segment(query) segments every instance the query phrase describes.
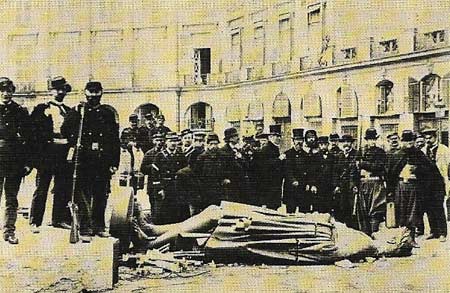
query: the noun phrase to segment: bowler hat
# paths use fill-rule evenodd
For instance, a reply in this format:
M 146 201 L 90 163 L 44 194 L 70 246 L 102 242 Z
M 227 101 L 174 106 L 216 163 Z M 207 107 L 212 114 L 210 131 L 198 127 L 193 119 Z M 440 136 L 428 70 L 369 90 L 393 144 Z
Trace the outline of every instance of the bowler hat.
M 397 132 L 392 132 L 394 133 L 389 133 L 391 134 L 387 135 L 387 139 L 391 139 L 393 137 L 397 136 L 398 137 L 399 136 Z
M 309 136 L 315 136 L 313 137 L 317 138 L 317 132 L 313 129 L 309 129 L 311 130 L 307 130 L 305 133 L 305 137 L 307 138 Z
M 346 134 L 342 135 L 342 136 L 340 140 L 340 142 L 353 142 L 356 140 L 352 137 L 353 136 L 349 134 Z
M 71 92 L 72 88 L 70 84 L 68 84 L 64 77 L 60 76 L 58 76 L 51 78 L 49 81 L 48 88 L 49 90 L 56 89 L 63 89 L 67 92 Z
M 236 129 L 232 127 L 230 128 L 225 129 L 224 134 L 224 140 L 226 141 L 233 137 L 238 136 L 238 133 Z
M 103 89 L 101 82 L 95 81 L 90 81 L 86 83 L 85 89 L 90 91 L 93 92 L 102 91 Z
M 188 129 L 185 129 L 181 131 L 181 136 L 183 137 L 188 134 L 192 134 L 192 130 Z
M 176 132 L 169 132 L 167 133 L 166 134 L 166 140 L 171 140 L 171 141 L 175 140 L 176 141 L 180 140 L 180 138 L 177 134 Z
M 328 136 L 322 136 L 318 137 L 318 143 L 328 143 L 329 141 Z
M 266 133 L 260 133 L 255 135 L 255 139 L 266 139 L 268 138 L 268 134 Z
M 138 120 L 138 115 L 134 113 L 132 113 L 129 117 L 129 121 L 132 122 L 137 122 Z
M 292 130 L 292 138 L 295 139 L 303 139 L 304 137 L 304 129 L 302 128 L 296 128 Z
M 209 133 L 207 136 L 207 143 L 209 143 L 213 141 L 217 141 L 219 143 L 220 141 L 218 135 L 214 133 Z
M 366 130 L 364 139 L 366 140 L 373 139 L 377 139 L 379 136 L 376 129 L 371 127 Z
M 405 130 L 402 132 L 401 141 L 408 142 L 413 141 L 415 140 L 415 136 L 413 131 L 409 130 Z
M 0 90 L 5 90 L 14 93 L 16 89 L 16 88 L 13 83 L 9 78 L 5 77 L 0 77 Z
M 276 135 L 281 136 L 281 125 L 277 124 L 273 125 L 270 125 L 269 128 L 269 135 Z
M 338 134 L 336 133 L 332 133 L 331 135 L 330 133 L 329 140 L 332 141 L 339 141 L 340 138 Z

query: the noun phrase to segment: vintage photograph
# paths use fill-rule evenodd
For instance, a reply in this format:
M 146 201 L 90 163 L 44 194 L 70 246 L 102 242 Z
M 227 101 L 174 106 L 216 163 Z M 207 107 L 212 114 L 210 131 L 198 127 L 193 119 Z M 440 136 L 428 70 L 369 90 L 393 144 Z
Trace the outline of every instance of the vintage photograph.
M 450 134 L 450 0 L 381 0 L 0 0 L 0 292 L 450 292 L 450 242 L 447 238 L 450 215 Z

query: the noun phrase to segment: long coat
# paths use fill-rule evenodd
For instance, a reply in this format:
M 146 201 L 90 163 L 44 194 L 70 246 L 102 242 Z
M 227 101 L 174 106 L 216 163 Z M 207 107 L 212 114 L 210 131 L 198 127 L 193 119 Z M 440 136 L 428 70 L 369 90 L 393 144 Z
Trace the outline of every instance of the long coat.
M 282 168 L 282 162 L 279 158 L 280 155 L 279 148 L 269 141 L 256 155 L 258 180 L 258 189 L 259 205 L 265 205 L 269 208 L 276 209 L 281 206 L 281 186 L 283 177 Z
M 288 206 L 292 205 L 296 206 L 299 201 L 301 201 L 304 196 L 305 192 L 305 179 L 307 174 L 306 165 L 306 154 L 302 148 L 298 151 L 292 148 L 285 152 L 286 158 L 284 166 L 285 166 L 285 176 L 283 198 L 283 202 Z M 291 184 L 296 181 L 300 184 L 296 187 Z
M 224 200 L 223 179 L 224 181 L 223 165 L 223 161 L 221 160 L 220 151 L 219 149 L 215 149 L 211 150 L 208 150 L 198 156 L 196 163 L 193 169 L 195 174 L 201 179 L 201 195 L 200 204 L 201 208 L 205 208 L 210 205 L 220 205 L 221 200 Z
M 224 198 L 229 201 L 239 202 L 243 202 L 242 195 L 242 183 L 244 178 L 243 159 L 242 154 L 233 150 L 229 144 L 227 144 L 219 149 L 219 154 L 223 170 L 223 179 L 231 180 L 229 184 L 224 184 L 223 187 L 224 194 Z

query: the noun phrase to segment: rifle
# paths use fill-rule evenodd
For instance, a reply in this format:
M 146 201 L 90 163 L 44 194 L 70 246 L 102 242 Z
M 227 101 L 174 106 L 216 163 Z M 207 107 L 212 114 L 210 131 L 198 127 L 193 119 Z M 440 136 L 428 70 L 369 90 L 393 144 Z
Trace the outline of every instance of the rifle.
M 80 238 L 79 224 L 78 215 L 78 207 L 75 201 L 75 195 L 78 175 L 80 164 L 79 159 L 79 155 L 81 148 L 81 143 L 82 135 L 84 120 L 84 114 L 85 109 L 83 103 L 80 106 L 80 121 L 78 133 L 77 141 L 74 153 L 74 157 L 73 161 L 74 163 L 73 180 L 72 185 L 71 200 L 68 204 L 71 214 L 72 220 L 71 224 L 70 241 L 73 244 L 79 242 Z

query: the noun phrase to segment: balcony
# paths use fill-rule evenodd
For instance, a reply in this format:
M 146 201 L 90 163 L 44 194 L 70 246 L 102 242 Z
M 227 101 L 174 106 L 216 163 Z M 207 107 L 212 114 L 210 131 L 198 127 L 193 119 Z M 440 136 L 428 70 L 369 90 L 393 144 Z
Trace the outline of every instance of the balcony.
M 199 130 L 212 131 L 214 128 L 214 118 L 208 119 L 200 118 L 196 118 L 198 119 L 190 119 L 189 122 L 189 128 L 192 129 Z
M 207 85 L 211 83 L 211 75 L 209 74 L 200 74 L 199 76 L 189 75 L 184 75 L 183 78 L 184 82 L 184 86 L 206 85 Z
M 437 31 L 433 31 L 424 33 L 419 33 L 415 30 L 414 41 L 414 51 L 417 51 L 433 49 L 444 47 L 448 45 L 449 44 L 448 39 L 448 34 L 446 30 L 435 30 Z
M 384 58 L 400 54 L 399 53 L 398 46 L 398 40 L 396 39 L 387 40 L 383 41 L 380 41 L 376 43 L 371 38 L 370 47 L 370 59 L 374 59 Z

